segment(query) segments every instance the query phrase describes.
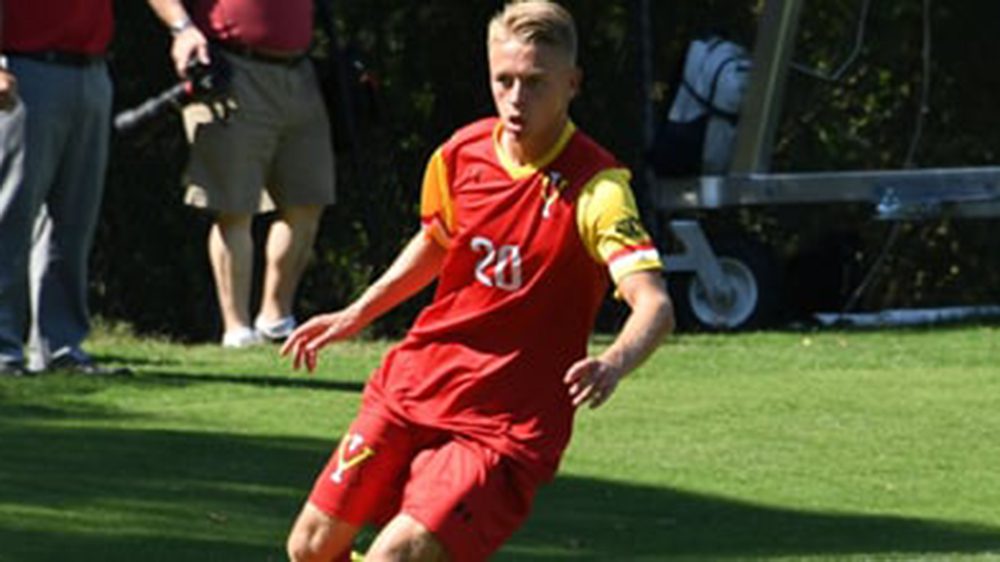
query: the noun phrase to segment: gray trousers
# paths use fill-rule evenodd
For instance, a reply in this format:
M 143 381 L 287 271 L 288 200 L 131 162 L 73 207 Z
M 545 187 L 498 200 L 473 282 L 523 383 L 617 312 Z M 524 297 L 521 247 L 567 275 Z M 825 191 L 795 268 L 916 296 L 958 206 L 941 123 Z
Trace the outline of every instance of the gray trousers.
M 89 312 L 87 304 L 88 258 L 94 235 L 102 196 L 109 144 L 112 86 L 104 63 L 78 67 L 54 64 L 13 56 L 9 58 L 10 69 L 17 78 L 20 102 L 13 111 L 0 112 L 0 363 L 23 363 L 25 338 L 29 338 L 29 366 L 34 369 L 44 368 L 54 354 L 76 351 L 89 332 Z

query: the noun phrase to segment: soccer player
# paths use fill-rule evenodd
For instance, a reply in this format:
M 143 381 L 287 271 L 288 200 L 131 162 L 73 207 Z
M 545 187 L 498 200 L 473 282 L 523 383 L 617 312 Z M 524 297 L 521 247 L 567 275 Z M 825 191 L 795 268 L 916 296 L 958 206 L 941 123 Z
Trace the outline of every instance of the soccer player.
M 621 380 L 653 351 L 673 324 L 672 308 L 662 281 L 660 257 L 638 219 L 627 170 L 570 122 L 568 109 L 582 78 L 576 64 L 576 35 L 572 17 L 555 2 L 535 0 L 508 4 L 488 25 L 488 54 L 492 92 L 498 116 L 463 127 L 433 153 L 427 166 L 422 190 L 422 228 L 380 278 L 346 309 L 314 317 L 297 329 L 281 349 L 299 367 L 315 370 L 319 349 L 352 335 L 436 279 L 436 294 L 402 341 L 392 349 L 366 385 L 360 410 L 318 479 L 291 532 L 287 550 L 292 561 L 347 560 L 356 531 L 366 522 L 383 525 L 364 560 L 369 561 L 477 561 L 487 559 L 527 518 L 537 487 L 552 478 L 569 439 L 575 407 L 605 403 Z M 610 278 L 632 311 L 614 342 L 597 357 L 587 357 L 587 340 Z

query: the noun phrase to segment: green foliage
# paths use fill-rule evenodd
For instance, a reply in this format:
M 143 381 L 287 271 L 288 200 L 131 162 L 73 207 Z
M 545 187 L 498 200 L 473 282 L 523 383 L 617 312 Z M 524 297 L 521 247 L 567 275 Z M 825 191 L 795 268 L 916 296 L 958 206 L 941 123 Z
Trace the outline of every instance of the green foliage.
M 789 80 L 784 117 L 775 153 L 776 170 L 858 170 L 997 165 L 996 148 L 1000 140 L 988 99 L 997 81 L 988 61 L 998 46 L 991 23 L 1000 15 L 994 2 L 930 3 L 929 21 L 925 21 L 922 2 L 871 2 L 862 51 L 838 83 L 830 83 L 793 71 Z M 1000 252 L 991 234 L 997 227 L 997 219 L 956 221 L 946 216 L 939 219 L 901 225 L 896 243 L 889 248 L 885 261 L 876 267 L 874 280 L 858 305 L 867 309 L 898 306 L 933 306 L 995 302 L 1000 296 Z M 829 72 L 847 60 L 853 44 L 861 3 L 808 3 L 801 22 L 795 58 L 802 64 Z M 803 236 L 831 235 L 817 231 L 834 223 L 841 232 L 848 231 L 856 260 L 855 271 L 874 266 L 893 225 L 872 222 L 872 208 L 859 206 L 852 209 L 818 209 L 808 214 L 814 226 L 798 230 Z M 925 77 L 923 55 L 925 22 L 929 24 L 930 68 Z M 926 109 L 921 106 L 925 78 L 929 89 Z

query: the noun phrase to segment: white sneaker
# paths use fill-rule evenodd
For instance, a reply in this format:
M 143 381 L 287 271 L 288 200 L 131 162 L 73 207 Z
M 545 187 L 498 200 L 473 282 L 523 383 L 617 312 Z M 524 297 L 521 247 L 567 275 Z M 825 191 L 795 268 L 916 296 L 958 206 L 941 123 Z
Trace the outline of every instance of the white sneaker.
M 261 336 L 253 329 L 246 327 L 241 327 L 236 329 L 225 332 L 222 339 L 222 346 L 226 348 L 244 348 L 260 344 L 262 340 Z
M 259 317 L 255 320 L 254 325 L 256 332 L 264 339 L 271 341 L 281 341 L 287 338 L 294 331 L 297 326 L 297 322 L 294 316 L 287 316 L 273 322 L 265 322 Z

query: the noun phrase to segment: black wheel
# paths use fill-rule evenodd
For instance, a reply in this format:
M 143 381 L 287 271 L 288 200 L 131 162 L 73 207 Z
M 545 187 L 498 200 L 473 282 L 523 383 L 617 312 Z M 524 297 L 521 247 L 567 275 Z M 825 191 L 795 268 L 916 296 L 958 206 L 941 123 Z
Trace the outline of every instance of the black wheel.
M 777 319 L 780 300 L 780 278 L 775 261 L 769 250 L 761 244 L 742 241 L 733 243 L 721 243 L 715 249 L 727 290 L 715 300 L 711 299 L 703 283 L 693 274 L 681 275 L 671 286 L 671 294 L 677 310 L 678 323 L 683 330 L 731 331 L 751 329 L 769 326 Z

